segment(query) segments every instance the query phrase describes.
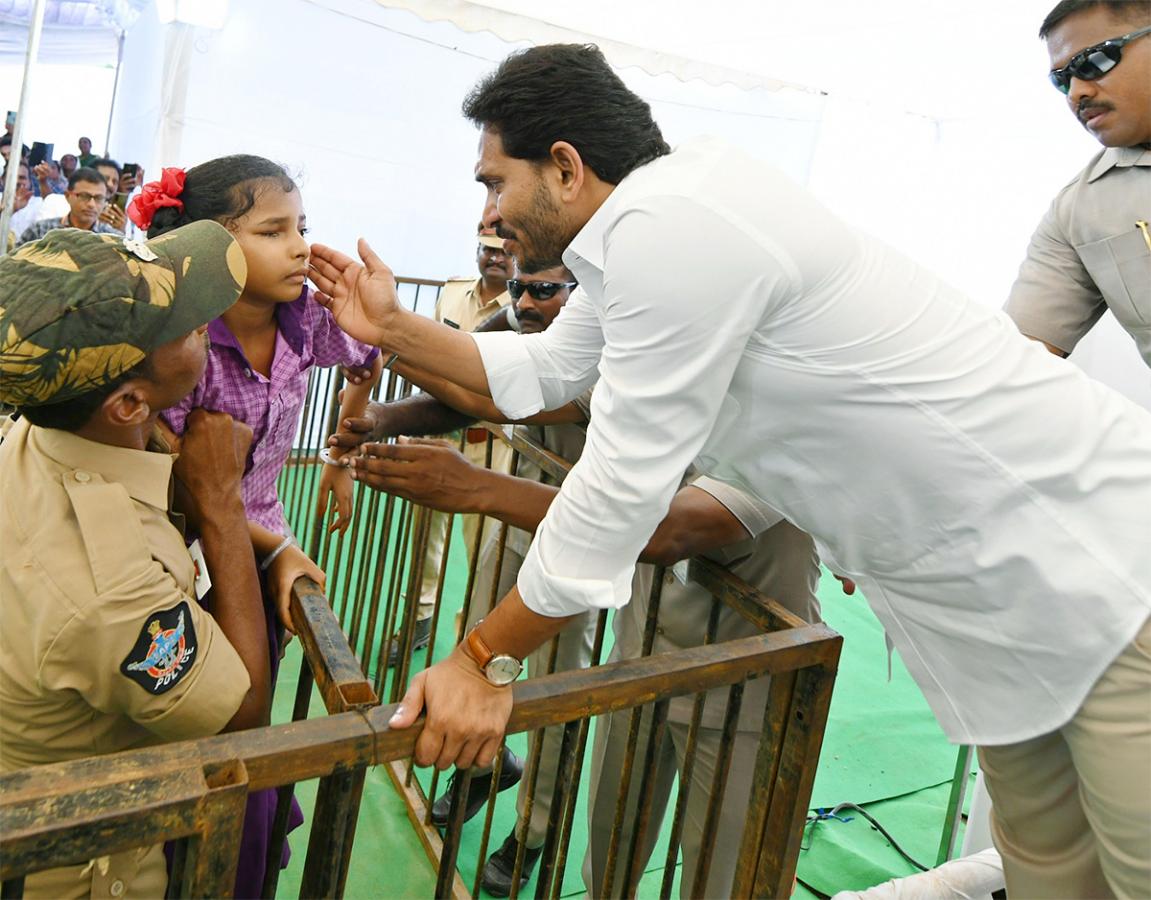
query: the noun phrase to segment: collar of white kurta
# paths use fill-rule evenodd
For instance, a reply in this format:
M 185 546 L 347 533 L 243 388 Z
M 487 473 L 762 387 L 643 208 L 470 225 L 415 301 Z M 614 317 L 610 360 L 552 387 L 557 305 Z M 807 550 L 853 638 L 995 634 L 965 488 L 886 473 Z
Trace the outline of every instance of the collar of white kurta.
M 1088 178 L 1088 182 L 1094 181 L 1115 167 L 1124 168 L 1134 166 L 1151 166 L 1151 150 L 1136 146 L 1135 147 L 1109 148 L 1102 153 L 1091 168 Z

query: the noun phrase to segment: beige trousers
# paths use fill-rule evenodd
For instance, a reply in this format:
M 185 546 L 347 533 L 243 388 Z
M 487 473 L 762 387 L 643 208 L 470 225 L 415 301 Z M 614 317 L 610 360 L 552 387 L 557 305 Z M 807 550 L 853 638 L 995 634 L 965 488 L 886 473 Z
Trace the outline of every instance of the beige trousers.
M 590 664 L 598 615 L 593 611 L 581 615 L 568 624 L 555 640 L 557 644 L 554 669 L 550 669 L 552 641 L 548 641 L 526 658 L 527 677 L 536 677 L 550 673 L 585 668 Z M 532 798 L 531 814 L 527 832 L 527 846 L 533 848 L 542 847 L 546 839 L 548 822 L 556 783 L 564 729 L 561 724 L 545 729 Z M 477 585 L 466 631 L 482 618 L 490 607 L 490 589 L 498 556 L 498 540 L 492 540 L 484 545 L 477 571 Z M 495 603 L 508 593 L 516 582 L 524 558 L 514 549 L 506 546 L 495 597 Z M 521 823 L 526 809 L 530 768 L 525 760 L 524 775 L 520 783 L 516 803 Z M 536 746 L 538 731 L 529 735 L 529 760 Z M 488 771 L 473 767 L 473 775 Z
M 449 519 L 449 514 L 432 511 L 421 581 L 419 604 L 417 614 L 417 620 L 430 619 L 434 612 Z M 460 514 L 460 518 L 465 553 L 470 567 L 481 516 L 473 514 Z M 493 445 L 492 470 L 504 472 L 509 471 L 511 454 L 510 447 L 497 439 Z M 486 443 L 464 444 L 464 456 L 475 465 L 483 467 L 486 461 Z M 487 517 L 484 521 L 484 534 L 480 545 L 481 551 L 487 543 L 495 540 L 500 522 Z
M 679 896 L 690 897 L 699 859 L 706 840 L 714 841 L 704 897 L 729 897 L 750 802 L 760 733 L 740 730 L 733 739 L 732 757 L 715 833 L 705 836 L 706 815 L 722 739 L 722 730 L 703 728 L 699 730 L 684 824 L 680 840 L 682 868 Z M 649 738 L 651 733 L 651 707 L 643 711 L 627 806 L 624 815 L 612 887 L 605 894 L 602 890 L 613 823 L 625 765 L 631 710 L 599 716 L 595 721 L 595 736 L 588 807 L 588 847 L 583 866 L 583 879 L 590 898 L 622 896 Z M 688 724 L 668 721 L 663 740 L 654 753 L 654 785 L 651 815 L 636 853 L 647 869 L 686 757 Z
M 1151 619 L 1100 678 L 1072 720 L 1055 732 L 1014 745 L 979 748 L 979 759 L 993 803 L 991 822 L 993 839 L 1003 859 L 1008 895 L 1014 898 L 1151 898 Z

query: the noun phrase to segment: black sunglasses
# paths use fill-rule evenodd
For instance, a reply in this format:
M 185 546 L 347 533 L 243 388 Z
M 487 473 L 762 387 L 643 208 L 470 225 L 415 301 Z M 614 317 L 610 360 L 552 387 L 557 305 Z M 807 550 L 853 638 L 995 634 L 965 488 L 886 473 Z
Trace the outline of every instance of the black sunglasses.
M 1077 54 L 1063 67 L 1049 71 L 1049 78 L 1053 85 L 1064 94 L 1069 93 L 1071 77 L 1086 81 L 1096 80 L 1114 68 L 1121 60 L 1121 51 L 1124 46 L 1137 38 L 1151 33 L 1151 26 L 1149 26 L 1087 48 Z
M 513 300 L 519 300 L 525 291 L 533 298 L 540 301 L 552 299 L 559 291 L 565 288 L 573 288 L 577 286 L 578 282 L 527 282 L 516 279 L 510 279 L 507 283 L 507 290 Z

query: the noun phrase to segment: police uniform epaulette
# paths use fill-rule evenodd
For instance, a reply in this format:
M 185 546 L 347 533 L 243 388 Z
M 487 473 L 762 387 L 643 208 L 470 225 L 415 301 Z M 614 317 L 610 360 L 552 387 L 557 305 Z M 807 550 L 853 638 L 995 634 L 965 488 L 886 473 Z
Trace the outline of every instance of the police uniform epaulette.
M 77 470 L 63 476 L 63 485 L 72 507 L 87 555 L 96 592 L 101 593 L 124 580 L 129 574 L 142 569 L 152 563 L 152 556 L 139 523 L 138 515 L 128 491 L 120 483 L 107 483 L 99 473 Z M 108 528 L 109 522 L 117 522 L 117 528 Z

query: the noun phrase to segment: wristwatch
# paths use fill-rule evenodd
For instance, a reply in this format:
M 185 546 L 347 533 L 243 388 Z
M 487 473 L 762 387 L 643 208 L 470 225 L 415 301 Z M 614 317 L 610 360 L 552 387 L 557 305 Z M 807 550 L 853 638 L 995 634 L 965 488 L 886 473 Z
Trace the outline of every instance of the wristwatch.
M 523 671 L 522 661 L 508 654 L 494 653 L 478 633 L 479 621 L 469 632 L 465 639 L 467 650 L 491 684 L 498 686 L 505 686 L 515 681 Z

